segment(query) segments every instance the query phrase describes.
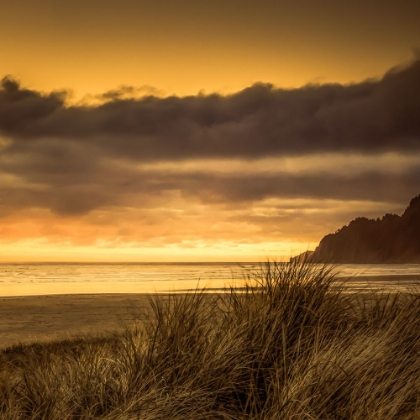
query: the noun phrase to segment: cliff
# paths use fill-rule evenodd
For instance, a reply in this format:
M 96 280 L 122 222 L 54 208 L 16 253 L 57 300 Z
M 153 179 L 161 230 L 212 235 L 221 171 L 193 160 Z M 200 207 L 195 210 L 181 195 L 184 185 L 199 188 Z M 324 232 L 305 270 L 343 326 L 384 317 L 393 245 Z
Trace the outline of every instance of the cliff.
M 381 218 L 375 220 L 363 217 L 359 217 L 337 231 L 333 234 L 329 234 L 324 237 L 315 251 L 302 254 L 294 258 L 308 258 L 316 262 L 339 263 L 420 263 L 420 195 L 411 200 L 410 204 L 401 216 L 393 214 L 386 214 Z

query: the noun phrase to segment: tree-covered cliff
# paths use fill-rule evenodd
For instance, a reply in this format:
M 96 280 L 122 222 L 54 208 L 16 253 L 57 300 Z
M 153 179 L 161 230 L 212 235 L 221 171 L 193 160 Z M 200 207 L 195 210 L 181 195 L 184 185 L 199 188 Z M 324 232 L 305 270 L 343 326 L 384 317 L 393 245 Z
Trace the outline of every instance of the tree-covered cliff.
M 363 217 L 359 217 L 337 231 L 333 234 L 329 234 L 324 237 L 314 252 L 305 253 L 298 257 L 305 255 L 317 262 L 342 263 L 420 263 L 420 195 L 412 199 L 408 207 L 402 215 L 386 214 L 381 218 L 375 220 Z

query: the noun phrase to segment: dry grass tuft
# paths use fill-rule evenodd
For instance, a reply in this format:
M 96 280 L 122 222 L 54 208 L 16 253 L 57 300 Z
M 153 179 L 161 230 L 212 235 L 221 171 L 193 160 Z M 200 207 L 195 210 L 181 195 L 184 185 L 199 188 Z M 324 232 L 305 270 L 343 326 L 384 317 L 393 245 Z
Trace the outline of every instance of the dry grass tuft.
M 14 419 L 163 419 L 295 419 L 420 419 L 420 302 L 418 293 L 400 294 L 371 293 L 368 298 L 343 293 L 343 288 L 336 284 L 333 271 L 328 267 L 321 267 L 300 261 L 288 264 L 270 263 L 248 278 L 246 288 L 217 296 L 196 289 L 195 293 L 152 297 L 149 315 L 134 328 L 128 328 L 113 336 L 14 347 L 3 351 L 0 357 L 0 419 Z

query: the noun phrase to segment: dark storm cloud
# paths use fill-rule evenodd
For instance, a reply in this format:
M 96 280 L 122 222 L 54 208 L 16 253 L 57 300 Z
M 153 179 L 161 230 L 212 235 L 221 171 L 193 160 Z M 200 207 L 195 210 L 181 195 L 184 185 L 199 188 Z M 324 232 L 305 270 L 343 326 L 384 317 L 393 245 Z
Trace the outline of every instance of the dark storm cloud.
M 63 108 L 65 95 L 62 93 L 54 93 L 47 95 L 43 95 L 39 92 L 21 88 L 18 82 L 10 77 L 6 77 L 1 80 L 0 101 L 0 128 L 3 132 L 13 134 L 21 131 L 25 131 L 27 127 L 32 127 L 37 126 L 40 122 L 49 117 L 56 111 Z
M 122 97 L 140 92 L 127 87 L 105 95 L 106 103 L 93 106 L 79 105 L 67 106 L 64 92 L 47 94 L 23 88 L 11 78 L 2 79 L 0 93 L 0 215 L 31 207 L 47 208 L 57 214 L 78 215 L 105 207 L 161 208 L 170 205 L 174 197 L 188 202 L 192 200 L 233 209 L 270 198 L 292 198 L 381 201 L 404 203 L 417 193 L 420 182 L 420 164 L 408 165 L 404 170 L 387 168 L 361 168 L 339 173 L 322 168 L 322 152 L 332 152 L 344 155 L 347 151 L 376 155 L 386 151 L 419 153 L 420 146 L 420 59 L 407 67 L 390 70 L 382 79 L 347 86 L 335 85 L 315 85 L 292 90 L 277 89 L 269 85 L 258 84 L 232 95 L 204 95 L 162 98 L 151 96 L 128 99 Z M 193 171 L 183 164 L 198 159 L 244 159 L 316 154 L 320 166 L 305 172 L 293 171 L 248 171 L 246 164 L 229 173 L 222 173 L 209 165 L 201 169 L 198 161 Z M 152 161 L 178 162 L 171 170 Z
M 67 154 L 60 152 L 50 154 L 33 152 L 26 154 L 9 155 L 8 159 L 0 158 L 0 167 L 4 173 L 24 181 L 19 185 L 1 185 L 0 190 L 0 207 L 4 210 L 34 207 L 47 208 L 58 214 L 74 215 L 85 214 L 102 207 L 130 207 L 149 208 L 167 206 L 175 196 L 187 202 L 192 200 L 207 205 L 215 205 L 233 209 L 245 208 L 250 204 L 273 198 L 288 199 L 304 198 L 318 200 L 323 199 L 404 202 L 418 193 L 420 182 L 420 165 L 412 167 L 401 173 L 373 172 L 359 172 L 352 175 L 346 175 L 329 172 L 291 173 L 284 172 L 268 173 L 249 173 L 245 172 L 223 173 L 203 171 L 183 171 L 181 164 L 178 170 L 167 173 L 163 170 L 150 168 L 143 169 L 120 162 L 95 157 L 94 152 L 82 156 L 81 146 L 69 149 Z
M 161 98 L 150 96 L 134 99 L 121 99 L 131 90 L 125 86 L 124 92 L 112 92 L 107 103 L 96 106 L 66 106 L 63 93 L 44 94 L 24 88 L 8 77 L 2 81 L 0 93 L 0 133 L 13 140 L 16 149 L 51 138 L 50 145 L 63 141 L 81 144 L 85 147 L 96 148 L 99 154 L 145 161 L 198 158 L 237 157 L 248 158 L 328 152 L 368 152 L 420 150 L 420 58 L 408 66 L 390 70 L 383 78 L 350 85 L 313 85 L 291 90 L 278 89 L 266 84 L 258 84 L 232 95 L 204 95 Z

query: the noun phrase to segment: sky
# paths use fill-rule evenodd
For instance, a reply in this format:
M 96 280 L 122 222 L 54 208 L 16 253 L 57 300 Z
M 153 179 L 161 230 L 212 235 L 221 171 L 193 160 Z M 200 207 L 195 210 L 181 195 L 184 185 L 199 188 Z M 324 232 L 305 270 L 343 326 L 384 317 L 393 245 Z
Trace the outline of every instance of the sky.
M 329 0 L 262 1 L 96 0 L 61 2 L 50 0 L 2 0 L 0 23 L 0 261 L 152 261 L 261 261 L 267 258 L 285 258 L 315 247 L 324 235 L 333 232 L 357 216 L 379 217 L 386 213 L 402 213 L 411 198 L 420 193 L 420 2 L 364 1 L 341 2 Z

